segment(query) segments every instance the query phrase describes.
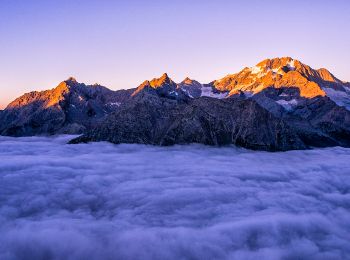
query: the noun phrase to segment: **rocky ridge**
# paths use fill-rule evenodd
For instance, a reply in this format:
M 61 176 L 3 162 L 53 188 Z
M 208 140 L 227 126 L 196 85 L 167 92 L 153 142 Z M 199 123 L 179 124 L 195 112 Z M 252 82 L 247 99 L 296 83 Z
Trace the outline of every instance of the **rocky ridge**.
M 256 65 L 207 84 L 203 84 L 188 78 L 177 84 L 165 73 L 159 78 L 147 80 L 135 89 L 113 91 L 99 85 L 85 85 L 71 78 L 63 82 L 52 90 L 28 93 L 10 103 L 6 109 L 0 113 L 0 134 L 5 135 L 21 136 L 26 135 L 69 133 L 74 134 L 85 133 L 70 142 L 109 141 L 115 143 L 139 143 L 157 145 L 165 145 L 195 143 L 201 143 L 209 145 L 226 145 L 233 144 L 252 149 L 275 151 L 297 149 L 304 149 L 309 147 L 350 146 L 350 84 L 338 79 L 326 69 L 314 69 L 289 57 L 264 60 Z
M 86 85 L 78 82 L 73 78 L 69 78 L 61 83 L 53 89 L 39 92 L 35 91 L 25 94 L 11 102 L 0 115 L 0 131 L 1 135 L 19 136 L 24 136 L 48 134 L 77 134 L 81 133 L 102 121 L 107 115 L 116 110 L 119 105 L 129 99 L 133 90 L 121 90 L 116 92 L 97 84 L 93 85 Z

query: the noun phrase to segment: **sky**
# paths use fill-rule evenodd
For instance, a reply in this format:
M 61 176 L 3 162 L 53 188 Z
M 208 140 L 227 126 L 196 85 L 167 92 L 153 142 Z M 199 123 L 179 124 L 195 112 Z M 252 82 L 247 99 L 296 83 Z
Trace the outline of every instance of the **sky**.
M 53 88 L 60 82 L 73 75 L 79 82 L 90 84 L 98 83 L 113 89 L 136 87 L 145 80 L 157 77 L 166 71 L 175 81 L 180 82 L 187 76 L 205 83 L 239 71 L 246 66 L 252 66 L 264 59 L 285 56 L 290 56 L 316 68 L 325 67 L 342 80 L 350 81 L 350 29 L 350 0 L 300 0 L 288 1 L 272 0 L 260 1 L 196 0 L 150 1 L 130 0 L 126 1 L 90 0 L 65 0 L 55 1 L 33 0 L 0 0 L 0 109 L 12 100 L 26 92 Z

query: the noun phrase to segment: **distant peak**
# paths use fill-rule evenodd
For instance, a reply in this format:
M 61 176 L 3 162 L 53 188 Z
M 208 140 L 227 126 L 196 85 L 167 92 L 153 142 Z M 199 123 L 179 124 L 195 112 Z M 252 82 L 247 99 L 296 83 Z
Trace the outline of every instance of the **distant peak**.
M 168 78 L 169 77 L 167 73 L 163 73 L 161 77 L 164 78 Z
M 294 64 L 295 60 L 296 62 L 297 60 L 290 57 L 276 57 L 278 58 L 266 59 L 260 62 L 255 66 L 258 67 L 267 67 L 272 68 L 276 67 L 287 66 L 291 64 Z
M 67 85 L 68 88 L 73 88 L 79 85 L 79 84 L 75 78 L 73 77 L 69 77 L 68 79 L 63 82 L 63 83 Z
M 341 83 L 341 80 L 337 79 L 331 72 L 324 68 L 321 68 L 316 71 L 320 74 L 319 75 L 323 80 L 331 82 L 336 82 Z
M 77 81 L 74 77 L 70 77 L 66 80 L 64 81 L 68 82 L 72 82 L 77 83 Z
M 165 84 L 169 84 L 173 82 L 172 81 L 169 77 L 167 73 L 163 73 L 161 77 L 159 78 L 154 78 L 151 82 L 150 80 L 150 85 L 155 88 L 159 87 Z
M 201 85 L 199 82 L 188 77 L 187 77 L 179 84 L 186 85 L 194 85 L 198 86 Z
M 181 82 L 184 83 L 191 83 L 194 81 L 188 77 L 187 77 Z
M 164 82 L 171 81 L 171 80 L 168 75 L 167 73 L 163 73 L 163 75 L 159 78 L 157 79 L 160 81 Z

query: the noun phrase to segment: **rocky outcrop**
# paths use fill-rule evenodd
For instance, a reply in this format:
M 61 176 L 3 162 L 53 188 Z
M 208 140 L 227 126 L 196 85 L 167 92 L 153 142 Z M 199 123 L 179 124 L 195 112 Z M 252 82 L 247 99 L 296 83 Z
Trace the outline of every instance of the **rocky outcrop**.
M 350 111 L 349 111 L 343 107 L 337 106 L 332 100 L 327 97 L 316 97 L 312 99 L 306 99 L 304 104 L 297 107 L 282 117 L 285 120 L 296 129 L 298 134 L 307 146 L 321 146 L 325 147 L 330 146 L 339 146 L 350 147 Z
M 269 93 L 261 94 L 266 104 L 261 105 L 261 100 L 248 98 L 243 95 L 236 95 L 226 99 L 219 99 L 204 97 L 186 100 L 179 100 L 171 99 L 147 92 L 141 92 L 128 102 L 124 103 L 119 110 L 113 113 L 99 126 L 78 138 L 74 139 L 71 143 L 98 141 L 108 141 L 114 143 L 137 143 L 157 145 L 171 145 L 176 144 L 199 143 L 210 145 L 227 145 L 232 144 L 251 149 L 273 151 L 282 151 L 294 149 L 305 149 L 311 147 L 341 146 L 350 147 L 350 111 L 338 106 L 327 97 L 316 97 L 312 99 L 304 98 L 301 103 L 294 108 L 287 111 L 282 107 L 273 102 L 277 94 L 276 89 L 270 88 Z M 292 89 L 288 88 L 284 90 L 292 93 Z M 296 95 L 299 90 L 294 90 Z
M 201 96 L 202 92 L 203 85 L 197 81 L 191 79 L 187 77 L 182 81 L 182 82 L 178 84 L 177 88 L 180 89 L 182 89 L 189 97 L 193 98 L 197 98 Z
M 178 88 L 177 84 L 171 79 L 169 77 L 165 72 L 160 78 L 155 78 L 150 81 L 147 80 L 144 82 L 138 87 L 136 89 L 132 94 L 132 96 L 136 96 L 138 94 L 142 92 L 146 92 L 173 99 L 186 99 L 190 97 L 180 88 Z
M 281 151 L 293 149 L 303 149 L 307 147 L 284 121 L 275 117 L 252 100 L 236 100 L 232 99 L 220 100 L 212 98 L 203 97 L 185 102 L 180 102 L 144 92 L 139 94 L 135 99 L 124 105 L 117 111 L 109 116 L 107 120 L 100 126 L 82 136 L 71 141 L 73 143 L 96 141 L 108 141 L 114 143 L 137 143 L 157 145 L 166 145 L 196 143 L 211 145 L 226 145 L 233 144 L 252 149 L 275 151 Z
M 278 89 L 270 87 L 251 97 L 254 100 L 277 117 L 282 119 L 292 127 L 307 146 L 325 147 L 330 146 L 350 146 L 350 111 L 343 107 L 339 106 L 333 101 L 329 97 L 317 96 L 313 98 L 305 98 L 300 96 L 298 88 L 282 88 Z

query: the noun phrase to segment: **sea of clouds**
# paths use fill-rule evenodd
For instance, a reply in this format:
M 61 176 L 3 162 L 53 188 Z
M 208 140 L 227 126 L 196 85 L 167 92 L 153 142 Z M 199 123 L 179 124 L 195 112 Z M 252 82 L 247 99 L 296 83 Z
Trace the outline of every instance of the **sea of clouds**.
M 198 145 L 166 147 L 135 145 L 117 145 L 102 143 L 68 145 L 69 135 L 50 138 L 44 137 L 16 138 L 0 137 L 0 259 L 254 259 L 350 259 L 350 149 L 332 148 L 279 153 L 257 152 L 233 147 L 215 148 Z

